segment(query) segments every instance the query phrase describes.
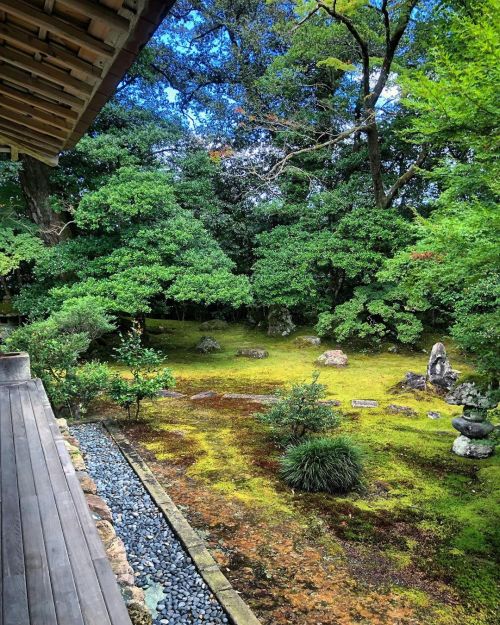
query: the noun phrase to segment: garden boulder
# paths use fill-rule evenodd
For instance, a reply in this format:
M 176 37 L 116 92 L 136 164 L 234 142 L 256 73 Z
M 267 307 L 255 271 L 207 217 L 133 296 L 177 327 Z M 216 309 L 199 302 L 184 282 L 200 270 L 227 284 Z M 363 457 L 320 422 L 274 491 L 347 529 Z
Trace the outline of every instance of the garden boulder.
M 451 365 L 447 356 L 445 347 L 443 343 L 439 342 L 433 345 L 428 363 L 427 374 L 427 378 L 431 384 L 449 391 L 456 382 L 458 378 L 458 373 L 451 368 Z
M 474 459 L 486 459 L 494 453 L 494 443 L 486 440 L 474 440 L 464 435 L 461 435 L 455 439 L 452 449 L 455 454 L 459 456 Z
M 215 338 L 208 336 L 203 336 L 197 344 L 195 348 L 197 352 L 205 354 L 215 352 L 221 350 L 221 346 Z
M 314 336 L 302 336 L 296 338 L 294 342 L 297 346 L 302 348 L 307 347 L 313 347 L 318 346 L 322 343 L 320 337 Z
M 347 366 L 348 362 L 348 358 L 346 354 L 341 350 L 328 350 L 321 354 L 318 358 L 316 362 L 320 365 L 324 366 L 337 367 L 343 367 Z
M 413 390 L 426 391 L 426 376 L 412 372 L 407 372 L 404 379 L 402 383 L 403 388 Z
M 291 314 L 287 308 L 283 306 L 271 306 L 268 316 L 268 336 L 287 336 L 293 332 L 296 327 L 292 320 Z
M 237 356 L 246 357 L 248 358 L 259 359 L 267 358 L 269 355 L 267 351 L 262 348 L 240 348 L 237 352 Z

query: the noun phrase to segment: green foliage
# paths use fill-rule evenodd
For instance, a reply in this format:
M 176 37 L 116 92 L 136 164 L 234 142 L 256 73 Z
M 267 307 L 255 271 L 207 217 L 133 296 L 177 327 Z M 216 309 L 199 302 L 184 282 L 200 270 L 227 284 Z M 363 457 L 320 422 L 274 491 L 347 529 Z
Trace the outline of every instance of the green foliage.
M 341 342 L 360 339 L 379 345 L 382 340 L 391 339 L 407 344 L 414 344 L 422 334 L 423 326 L 420 320 L 411 313 L 406 311 L 399 301 L 392 301 L 390 293 L 382 290 L 378 291 L 372 287 L 359 287 L 350 300 L 336 307 L 333 313 L 323 313 L 319 315 L 316 331 L 322 337 L 332 337 Z
M 43 248 L 42 242 L 40 239 L 29 232 L 16 232 L 15 228 L 6 227 L 2 224 L 0 231 L 0 277 L 5 278 L 9 276 L 14 270 L 18 269 L 23 262 L 31 262 L 37 258 Z
M 93 341 L 114 329 L 111 317 L 107 314 L 98 299 L 85 298 L 81 300 L 68 300 L 59 311 L 46 319 L 22 326 L 13 331 L 6 340 L 6 347 L 11 350 L 26 351 L 30 354 L 32 373 L 43 381 L 49 396 L 56 410 L 67 409 L 72 416 L 77 416 L 86 409 L 88 404 L 106 385 L 105 366 L 96 362 L 80 366 L 81 357 L 87 352 Z
M 360 449 L 348 437 L 337 437 L 333 438 L 317 438 L 309 440 L 287 450 L 281 461 L 280 475 L 290 487 L 311 492 L 325 492 L 335 494 L 348 492 L 359 484 L 362 470 L 362 458 Z
M 112 379 L 109 390 L 110 395 L 113 400 L 126 410 L 128 418 L 138 419 L 141 403 L 145 399 L 154 399 L 160 390 L 174 386 L 175 382 L 170 369 L 162 367 L 164 356 L 159 352 L 151 348 L 144 347 L 141 342 L 141 331 L 136 323 L 125 337 L 122 337 L 121 345 L 114 350 L 117 362 L 129 368 L 133 379 L 126 379 L 120 376 L 116 376 Z
M 289 393 L 282 396 L 277 403 L 273 404 L 267 412 L 258 415 L 263 422 L 271 426 L 274 431 L 281 437 L 288 438 L 288 440 L 297 441 L 312 433 L 322 432 L 337 425 L 339 418 L 328 405 L 319 403 L 321 399 L 325 397 L 325 386 L 318 383 L 319 372 L 315 372 L 311 383 L 294 384 Z

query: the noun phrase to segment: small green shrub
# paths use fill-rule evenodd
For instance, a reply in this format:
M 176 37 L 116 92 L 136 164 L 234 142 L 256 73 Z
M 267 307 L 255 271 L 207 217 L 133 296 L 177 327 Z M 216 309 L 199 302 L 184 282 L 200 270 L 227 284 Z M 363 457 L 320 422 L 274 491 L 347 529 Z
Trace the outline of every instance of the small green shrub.
M 291 447 L 281 459 L 280 475 L 290 487 L 311 492 L 346 493 L 359 484 L 362 470 L 362 458 L 360 449 L 347 437 L 336 437 L 331 439 L 323 438 L 311 439 L 295 447 Z
M 289 393 L 283 396 L 265 413 L 258 414 L 259 419 L 270 426 L 280 437 L 287 439 L 289 443 L 299 441 L 311 433 L 322 432 L 338 425 L 339 417 L 329 406 L 318 402 L 325 397 L 325 386 L 317 382 L 320 373 L 315 372 L 311 383 L 295 384 Z
M 111 382 L 109 392 L 112 399 L 126 410 L 128 418 L 138 419 L 142 400 L 147 399 L 153 399 L 158 396 L 158 392 L 162 389 L 175 386 L 175 380 L 170 369 L 162 367 L 164 356 L 156 350 L 142 346 L 141 339 L 142 332 L 138 324 L 134 324 L 132 328 L 126 336 L 122 338 L 121 345 L 114 350 L 118 362 L 129 367 L 132 374 L 131 381 L 116 375 Z

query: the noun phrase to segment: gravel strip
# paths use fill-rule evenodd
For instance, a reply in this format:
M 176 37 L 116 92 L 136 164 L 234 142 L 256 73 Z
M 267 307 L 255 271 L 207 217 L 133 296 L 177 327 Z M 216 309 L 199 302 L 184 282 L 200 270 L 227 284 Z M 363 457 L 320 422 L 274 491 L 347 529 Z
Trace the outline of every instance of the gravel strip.
M 164 517 L 116 445 L 99 424 L 86 424 L 69 427 L 71 434 L 77 438 L 84 456 L 88 472 L 97 485 L 98 493 L 109 506 L 113 514 L 115 531 L 125 544 L 129 562 L 136 576 L 136 584 L 145 590 L 147 599 L 154 598 L 153 625 L 218 625 L 230 623 L 228 618 L 196 569 L 191 559 L 173 533 Z

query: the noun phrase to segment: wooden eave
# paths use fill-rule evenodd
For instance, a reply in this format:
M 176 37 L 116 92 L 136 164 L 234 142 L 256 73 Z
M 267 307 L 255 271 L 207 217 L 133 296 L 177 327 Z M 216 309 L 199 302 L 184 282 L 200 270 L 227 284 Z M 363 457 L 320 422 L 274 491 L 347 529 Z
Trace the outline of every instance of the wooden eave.
M 10 152 L 12 158 L 17 159 L 19 154 L 28 154 L 50 165 L 57 165 L 59 153 L 74 146 L 112 95 L 139 52 L 152 35 L 175 0 L 0 0 L 0 152 Z

